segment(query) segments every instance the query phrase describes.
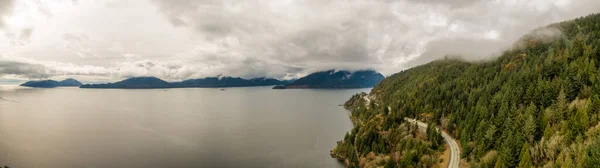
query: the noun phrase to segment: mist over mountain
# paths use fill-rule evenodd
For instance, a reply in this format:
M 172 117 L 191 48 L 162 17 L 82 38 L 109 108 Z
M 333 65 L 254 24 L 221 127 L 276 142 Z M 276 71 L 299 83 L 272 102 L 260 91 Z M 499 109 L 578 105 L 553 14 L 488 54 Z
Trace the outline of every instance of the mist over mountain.
M 301 78 L 300 78 L 292 83 L 286 85 L 273 87 L 276 89 L 286 89 L 309 88 L 366 88 L 375 86 L 378 83 L 385 78 L 383 75 L 373 70 L 345 71 L 347 70 L 327 70 L 313 73 Z
M 370 92 L 357 94 L 345 103 L 355 126 L 332 151 L 332 156 L 346 162 L 349 167 L 375 167 L 383 163 L 375 161 L 382 159 L 386 160 L 385 167 L 437 167 L 440 159 L 448 160 L 439 152 L 445 150 L 439 131 L 429 129 L 423 139 L 416 136 L 414 124 L 406 122 L 405 118 L 414 118 L 429 124 L 428 128 L 436 127 L 460 141 L 460 167 L 573 167 L 596 168 L 600 163 L 600 14 L 593 14 L 572 20 L 556 23 L 536 29 L 525 35 L 497 59 L 479 62 L 471 62 L 460 59 L 450 58 L 438 60 L 399 72 L 388 77 L 375 86 Z

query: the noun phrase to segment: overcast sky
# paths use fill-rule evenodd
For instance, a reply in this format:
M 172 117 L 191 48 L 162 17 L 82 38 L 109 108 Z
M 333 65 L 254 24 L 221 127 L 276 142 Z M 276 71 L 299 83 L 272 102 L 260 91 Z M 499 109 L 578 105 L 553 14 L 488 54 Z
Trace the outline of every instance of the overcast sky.
M 600 1 L 596 0 L 271 0 L 35 0 L 0 0 L 0 81 L 9 81 L 35 79 L 60 79 L 71 77 L 90 82 L 113 81 L 132 76 L 154 76 L 170 81 L 219 75 L 253 77 L 296 78 L 318 70 L 335 69 L 374 69 L 387 75 L 449 55 L 459 55 L 472 60 L 492 58 L 508 47 L 522 35 L 535 28 L 555 22 L 571 19 L 600 11 Z

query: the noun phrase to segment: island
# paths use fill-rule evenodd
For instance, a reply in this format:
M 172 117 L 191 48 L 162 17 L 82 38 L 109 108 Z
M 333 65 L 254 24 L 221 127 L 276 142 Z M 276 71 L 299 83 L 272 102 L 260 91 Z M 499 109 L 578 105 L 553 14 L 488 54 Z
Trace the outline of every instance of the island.
M 75 87 L 80 86 L 83 84 L 82 83 L 73 78 L 69 78 L 61 81 L 49 80 L 45 80 L 29 81 L 22 84 L 20 86 L 30 87 L 41 88 L 45 88 L 64 87 Z
M 260 77 L 260 78 L 245 79 L 238 77 L 219 76 L 215 77 L 209 77 L 197 79 L 184 80 L 184 81 L 172 83 L 176 87 L 237 87 L 258 86 L 268 86 L 288 84 L 292 82 L 283 80 L 279 80 L 271 78 Z
M 168 82 L 158 78 L 150 76 L 151 77 L 135 77 L 129 78 L 125 80 L 113 83 L 101 84 L 91 84 L 83 85 L 79 88 L 109 88 L 132 89 L 141 89 L 164 88 L 209 88 L 232 87 L 266 86 L 281 85 L 292 83 L 290 81 L 280 80 L 265 77 L 246 79 L 238 77 L 221 76 L 213 77 L 209 77 L 197 79 L 191 79 L 178 82 Z
M 99 84 L 88 84 L 80 86 L 80 88 L 115 88 L 136 89 L 142 89 L 147 88 L 145 89 L 154 88 L 172 88 L 173 86 L 172 84 L 161 79 L 154 77 L 133 77 L 117 82 L 113 83 Z
M 367 88 L 372 87 L 376 85 L 385 78 L 383 75 L 373 70 L 345 71 L 347 70 L 327 70 L 313 73 L 299 79 L 289 84 L 285 85 L 279 85 L 272 88 L 275 89 L 288 89 L 311 88 L 318 88 L 337 89 L 360 88 Z

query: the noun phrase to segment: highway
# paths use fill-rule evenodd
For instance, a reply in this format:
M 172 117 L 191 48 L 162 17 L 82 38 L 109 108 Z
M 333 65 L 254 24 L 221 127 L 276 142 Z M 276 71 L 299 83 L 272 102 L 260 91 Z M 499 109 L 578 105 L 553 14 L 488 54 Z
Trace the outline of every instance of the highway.
M 448 167 L 449 168 L 457 168 L 459 167 L 460 157 L 460 149 L 455 139 L 449 135 L 445 132 L 442 131 L 442 135 L 444 139 L 449 146 L 451 151 L 450 160 Z M 424 131 L 426 130 L 427 126 L 427 124 L 410 118 L 405 118 L 405 120 L 410 122 L 413 123 L 417 123 L 418 126 Z

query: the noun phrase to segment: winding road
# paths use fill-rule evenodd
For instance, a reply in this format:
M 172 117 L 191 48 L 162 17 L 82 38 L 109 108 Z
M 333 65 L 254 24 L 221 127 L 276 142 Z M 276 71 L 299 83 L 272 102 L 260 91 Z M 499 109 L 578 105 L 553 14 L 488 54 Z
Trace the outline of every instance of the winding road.
M 444 139 L 449 146 L 451 151 L 450 160 L 449 165 L 448 163 L 448 168 L 459 168 L 460 156 L 460 149 L 457 143 L 454 138 L 453 138 L 445 132 L 442 131 L 442 135 Z M 417 124 L 422 130 L 426 130 L 427 126 L 428 127 L 426 123 L 421 122 L 414 119 L 409 118 L 405 118 L 406 121 L 413 123 L 417 123 Z

